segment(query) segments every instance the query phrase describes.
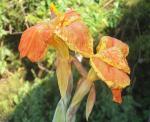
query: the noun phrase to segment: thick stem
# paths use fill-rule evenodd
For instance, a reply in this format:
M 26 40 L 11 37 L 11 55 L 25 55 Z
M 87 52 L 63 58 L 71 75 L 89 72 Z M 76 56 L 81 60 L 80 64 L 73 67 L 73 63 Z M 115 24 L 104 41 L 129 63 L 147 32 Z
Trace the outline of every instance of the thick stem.
M 69 58 L 71 58 L 71 62 L 74 64 L 78 71 L 82 76 L 83 77 L 85 78 L 87 75 L 88 74 L 86 70 L 79 61 L 78 59 L 72 56 Z
M 65 42 L 63 42 L 56 37 L 55 42 L 53 45 L 57 52 L 56 55 L 57 55 L 57 59 L 55 64 L 56 66 L 56 70 L 58 82 L 59 89 L 61 94 L 61 98 L 58 104 L 57 105 L 53 119 L 53 122 L 66 122 L 66 113 L 68 108 L 68 104 L 70 101 L 71 95 L 73 84 L 71 69 L 71 65 L 69 53 L 68 47 L 63 43 Z
M 67 89 L 66 94 L 63 98 L 61 98 L 57 105 L 53 119 L 53 122 L 67 122 L 66 119 L 66 115 L 68 107 L 69 102 L 70 102 L 72 90 L 73 88 L 73 83 L 72 74 L 69 80 Z

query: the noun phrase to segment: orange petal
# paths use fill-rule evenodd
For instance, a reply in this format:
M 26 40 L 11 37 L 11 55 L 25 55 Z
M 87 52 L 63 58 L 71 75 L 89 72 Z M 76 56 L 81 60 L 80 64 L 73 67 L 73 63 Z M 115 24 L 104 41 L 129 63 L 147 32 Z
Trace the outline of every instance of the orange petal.
M 108 63 L 110 65 L 122 70 L 127 73 L 130 73 L 130 69 L 129 67 L 126 59 L 123 55 L 121 51 L 118 47 L 111 47 L 113 48 L 109 48 L 98 52 L 100 53 L 97 54 L 97 58 L 98 57 L 103 61 L 106 63 Z
M 29 28 L 25 31 L 23 32 L 19 46 L 19 48 L 20 56 L 23 57 L 27 56 L 32 62 L 38 61 L 42 59 L 43 58 L 49 43 L 52 41 L 52 30 L 49 25 L 48 23 L 40 23 L 42 24 L 38 24 Z
M 99 43 L 97 47 L 97 52 L 101 51 L 102 50 L 116 46 L 116 47 L 120 48 L 123 53 L 125 57 L 127 56 L 129 52 L 129 48 L 128 45 L 117 39 L 109 36 L 105 36 L 101 38 Z
M 93 53 L 93 41 L 91 36 L 89 32 L 87 27 L 81 22 L 75 22 L 65 27 L 60 28 L 55 31 L 56 35 L 62 39 L 68 46 L 71 50 L 75 51 L 82 54 L 82 55 L 86 57 L 90 57 Z
M 88 97 L 86 105 L 86 116 L 87 122 L 89 117 L 89 116 L 92 111 L 92 109 L 93 109 L 96 98 L 96 93 L 94 83 L 93 86 L 92 86 L 90 91 Z
M 80 20 L 81 20 L 80 15 L 72 9 L 69 9 L 64 15 L 64 20 L 63 18 L 62 25 L 63 27 L 69 25 L 74 22 Z
M 60 18 L 60 22 L 56 28 L 55 33 L 58 37 L 62 39 L 68 46 L 70 49 L 79 53 L 80 53 L 86 57 L 90 57 L 93 53 L 93 41 L 92 36 L 91 36 L 87 27 L 81 20 L 80 15 L 74 11 L 70 9 L 70 10 L 65 13 L 63 17 L 57 17 Z
M 123 88 L 129 85 L 130 83 L 130 79 L 127 74 L 120 70 L 110 65 L 105 63 L 106 62 L 101 61 L 101 59 L 95 56 L 93 57 L 92 57 L 90 61 L 91 61 L 91 64 L 94 69 L 94 70 L 97 74 L 99 78 L 103 80 L 109 87 L 114 88 Z
M 118 103 L 122 103 L 122 99 L 121 94 L 122 90 L 120 89 L 112 89 L 113 101 Z

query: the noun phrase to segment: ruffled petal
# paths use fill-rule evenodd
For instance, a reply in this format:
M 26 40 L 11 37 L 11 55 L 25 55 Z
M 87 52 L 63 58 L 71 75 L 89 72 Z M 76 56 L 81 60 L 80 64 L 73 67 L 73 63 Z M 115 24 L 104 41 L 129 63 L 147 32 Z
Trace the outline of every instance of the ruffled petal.
M 129 85 L 130 83 L 130 79 L 128 75 L 122 71 L 102 61 L 101 60 L 99 57 L 94 56 L 93 58 L 92 56 L 91 60 L 90 58 L 91 64 L 94 70 L 97 74 L 99 78 L 103 80 L 109 87 L 114 88 L 123 88 Z
M 107 49 L 115 46 L 116 47 L 120 48 L 122 52 L 125 57 L 128 55 L 129 51 L 129 49 L 128 45 L 117 39 L 109 36 L 105 36 L 101 38 L 99 43 L 97 47 L 97 52 L 99 52 L 99 51 Z
M 99 53 L 95 55 L 98 57 L 103 61 L 106 63 L 108 63 L 110 65 L 122 70 L 127 73 L 130 73 L 130 69 L 128 65 L 128 63 L 126 59 L 123 55 L 123 54 L 119 48 L 117 47 L 111 47 L 113 48 L 104 49 L 106 50 L 99 51 Z
M 92 36 L 91 36 L 87 27 L 80 19 L 79 13 L 78 15 L 76 12 L 72 11 L 69 12 L 65 13 L 64 18 L 59 25 L 59 27 L 56 27 L 55 34 L 65 42 L 70 49 L 76 52 L 80 53 L 84 56 L 86 57 L 90 57 L 93 53 L 93 41 Z

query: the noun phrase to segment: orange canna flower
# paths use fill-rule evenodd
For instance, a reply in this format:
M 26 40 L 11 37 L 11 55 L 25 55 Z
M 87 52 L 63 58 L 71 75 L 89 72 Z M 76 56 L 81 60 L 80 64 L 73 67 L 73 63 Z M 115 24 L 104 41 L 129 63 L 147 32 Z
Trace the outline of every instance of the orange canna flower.
M 114 101 L 118 103 L 121 103 L 122 100 L 121 95 L 121 90 L 130 84 L 130 79 L 127 73 L 129 74 L 130 73 L 130 69 L 126 60 L 126 56 L 128 55 L 129 50 L 128 45 L 124 43 L 117 39 L 107 36 L 104 37 L 103 36 L 97 48 L 97 54 L 92 57 L 91 56 L 90 62 L 91 60 L 91 64 L 98 77 L 104 81 L 112 90 L 113 98 Z
M 113 99 L 115 102 L 120 103 L 122 102 L 121 93 L 122 89 L 130 84 L 130 79 L 128 75 L 130 73 L 130 69 L 127 62 L 126 58 L 129 52 L 129 48 L 128 45 L 117 39 L 107 36 L 102 37 L 97 47 L 97 54 L 93 54 L 93 39 L 87 27 L 83 22 L 79 14 L 73 10 L 70 9 L 64 13 L 59 13 L 52 3 L 50 7 L 52 20 L 49 22 L 43 22 L 29 28 L 23 32 L 20 43 L 18 48 L 20 53 L 20 57 L 27 57 L 33 62 L 41 61 L 46 53 L 48 47 L 51 46 L 55 48 L 57 57 L 56 62 L 56 71 L 60 93 L 62 98 L 66 97 L 69 82 L 72 75 L 71 70 L 71 66 L 70 61 L 71 57 L 69 53 L 69 49 L 78 53 L 79 53 L 85 57 L 90 59 L 91 65 L 92 67 L 88 73 L 87 76 L 82 79 L 80 84 L 76 91 L 71 104 L 69 108 L 73 108 L 76 106 L 78 106 L 83 97 L 90 91 L 87 102 L 86 109 L 86 117 L 87 121 L 94 105 L 96 95 L 94 86 L 93 81 L 100 79 L 104 81 L 112 91 Z
M 27 29 L 27 30 L 23 32 L 19 46 L 19 48 L 20 56 L 23 57 L 27 56 L 30 60 L 34 62 L 42 59 L 43 58 L 45 53 L 48 46 L 49 45 L 53 46 L 56 48 L 54 45 L 56 45 L 56 39 L 59 39 L 53 37 L 58 37 L 60 38 L 59 41 L 63 41 L 69 48 L 70 49 L 77 52 L 82 54 L 86 56 L 86 57 L 90 57 L 93 53 L 93 41 L 91 36 L 88 30 L 87 26 L 84 25 L 81 19 L 79 14 L 72 10 L 68 10 L 67 12 L 61 15 L 56 16 L 51 22 L 46 22 L 40 23 Z M 52 6 L 52 10 L 55 11 L 54 6 Z
M 124 43 L 114 38 L 106 36 L 107 37 L 103 37 L 99 44 L 97 48 L 97 54 L 94 55 L 90 57 L 90 60 L 92 68 L 90 70 L 86 79 L 83 79 L 83 80 L 80 86 L 77 90 L 73 98 L 71 105 L 72 108 L 78 104 L 80 103 L 80 102 L 83 98 L 89 91 L 93 83 L 93 81 L 100 79 L 104 81 L 111 89 L 113 94 L 113 100 L 118 103 L 121 103 L 122 100 L 121 95 L 121 90 L 130 84 L 130 79 L 127 73 L 130 73 L 130 69 L 126 60 L 126 57 L 128 53 L 128 46 Z M 88 110 L 86 114 L 89 115 L 90 113 L 92 108 L 90 108 L 90 112 Z
M 89 32 L 87 27 L 85 26 L 80 17 L 80 15 L 73 10 L 71 9 L 64 13 L 65 14 L 60 14 L 57 10 L 53 4 L 51 4 L 50 8 L 52 16 L 53 16 L 51 21 L 49 22 L 43 22 L 29 28 L 23 32 L 19 46 L 19 50 L 21 58 L 22 57 L 28 57 L 32 62 L 36 62 L 42 60 L 46 52 L 48 47 L 51 46 L 55 48 L 57 52 L 57 62 L 56 64 L 58 65 L 56 70 L 60 92 L 62 97 L 64 97 L 66 93 L 67 88 L 71 73 L 70 59 L 69 50 L 70 49 L 73 51 L 83 54 L 86 57 L 90 57 L 93 53 L 93 42 L 92 37 Z

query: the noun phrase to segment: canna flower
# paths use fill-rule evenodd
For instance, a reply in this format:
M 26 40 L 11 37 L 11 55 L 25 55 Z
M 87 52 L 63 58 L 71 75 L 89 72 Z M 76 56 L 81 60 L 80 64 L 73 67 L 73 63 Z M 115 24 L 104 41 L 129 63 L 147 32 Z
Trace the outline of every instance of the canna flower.
M 86 107 L 86 117 L 87 121 L 95 102 L 96 96 L 96 92 L 94 84 L 94 81 L 100 79 L 107 84 L 107 86 L 111 89 L 113 97 L 113 101 L 120 103 L 122 102 L 121 93 L 123 88 L 124 88 L 130 84 L 130 79 L 128 74 L 130 74 L 130 69 L 127 62 L 126 58 L 129 52 L 129 48 L 128 45 L 117 39 L 107 36 L 102 37 L 97 47 L 97 53 L 93 55 L 93 39 L 87 27 L 83 22 L 79 14 L 72 9 L 70 9 L 64 13 L 60 13 L 53 4 L 50 5 L 51 15 L 51 21 L 45 22 L 40 23 L 29 28 L 24 31 L 21 37 L 20 43 L 18 48 L 20 53 L 20 57 L 27 57 L 33 62 L 41 61 L 44 57 L 46 53 L 48 48 L 51 47 L 55 48 L 56 52 L 56 71 L 61 98 L 57 106 L 54 117 L 53 121 L 62 118 L 67 121 L 74 120 L 73 115 L 77 110 L 83 97 L 89 92 Z M 68 104 L 71 97 L 72 82 L 71 79 L 72 75 L 71 68 L 71 62 L 74 58 L 70 55 L 69 51 L 73 51 L 78 53 L 85 57 L 90 59 L 91 67 L 88 73 L 82 68 L 78 64 L 78 68 L 82 69 L 81 74 L 83 77 L 79 80 L 76 91 L 68 110 L 67 109 Z M 62 115 L 61 111 L 65 111 L 63 115 Z M 64 115 L 67 111 L 67 116 Z
M 90 60 L 92 68 L 90 70 L 87 76 L 82 82 L 80 86 L 75 93 L 71 104 L 70 107 L 69 111 L 71 111 L 77 107 L 80 103 L 84 96 L 89 92 L 89 95 L 87 100 L 86 111 L 86 118 L 88 121 L 88 116 L 90 115 L 93 105 L 94 107 L 95 97 L 95 92 L 94 87 L 91 88 L 92 85 L 93 87 L 93 81 L 100 79 L 107 84 L 107 86 L 111 89 L 113 97 L 113 101 L 120 103 L 122 102 L 121 93 L 122 89 L 129 85 L 130 83 L 130 79 L 128 75 L 130 73 L 130 69 L 127 62 L 126 57 L 128 55 L 129 51 L 128 45 L 114 38 L 108 36 L 104 36 L 100 41 L 100 42 L 97 47 L 97 53 L 94 55 L 90 57 Z
M 71 69 L 70 58 L 69 49 L 85 56 L 85 57 L 89 57 L 94 54 L 93 53 L 93 40 L 89 32 L 87 27 L 82 21 L 80 15 L 73 10 L 71 9 L 67 11 L 64 13 L 59 13 L 53 4 L 50 7 L 52 18 L 52 20 L 48 22 L 43 22 L 29 28 L 24 31 L 21 37 L 21 40 L 19 46 L 20 57 L 25 57 L 29 58 L 32 62 L 36 62 L 42 60 L 47 51 L 48 47 L 50 46 L 56 49 L 57 60 L 56 61 L 56 70 L 60 92 L 63 98 L 66 94 L 67 89 L 69 80 L 70 80 L 71 74 Z
M 111 88 L 113 96 L 113 100 L 118 103 L 120 103 L 122 102 L 121 93 L 122 89 L 129 85 L 130 83 L 130 79 L 128 75 L 126 74 L 130 74 L 130 69 L 127 62 L 126 57 L 128 55 L 129 49 L 127 45 L 119 40 L 116 39 L 108 36 L 106 36 L 102 38 L 97 48 L 97 54 L 95 55 L 90 59 L 91 63 L 92 66 L 98 77 L 102 80 Z

